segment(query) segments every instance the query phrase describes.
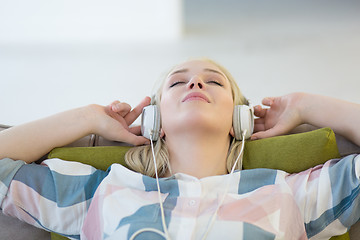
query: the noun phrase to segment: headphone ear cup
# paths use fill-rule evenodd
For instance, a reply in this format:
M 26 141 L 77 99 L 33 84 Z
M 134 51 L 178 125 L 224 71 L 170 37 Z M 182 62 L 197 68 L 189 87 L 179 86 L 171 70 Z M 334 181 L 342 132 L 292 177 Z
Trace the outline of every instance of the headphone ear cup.
M 242 137 L 244 130 L 247 130 L 245 137 L 245 139 L 246 139 L 250 138 L 253 132 L 254 126 L 254 119 L 253 108 L 249 106 L 245 105 L 237 105 L 234 107 L 233 118 L 233 124 L 234 132 L 236 140 L 243 140 Z
M 144 137 L 153 141 L 157 141 L 159 139 L 160 133 L 160 111 L 157 105 L 150 105 L 143 108 L 141 120 L 141 132 Z M 150 133 L 152 133 L 151 139 L 150 137 Z
M 236 105 L 234 108 L 233 115 L 233 122 L 234 136 L 236 140 L 241 140 L 242 136 L 241 135 L 241 130 L 240 113 L 240 105 Z

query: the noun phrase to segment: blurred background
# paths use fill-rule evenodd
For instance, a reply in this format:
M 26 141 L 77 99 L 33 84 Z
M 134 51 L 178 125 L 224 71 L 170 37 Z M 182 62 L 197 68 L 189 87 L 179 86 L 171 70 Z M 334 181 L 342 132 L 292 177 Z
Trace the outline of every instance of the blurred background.
M 15 125 L 79 106 L 95 103 L 106 105 L 116 99 L 127 102 L 134 106 L 145 96 L 152 93 L 156 82 L 163 78 L 169 69 L 177 63 L 193 57 L 209 57 L 227 67 L 236 79 L 244 94 L 255 104 L 259 104 L 263 97 L 280 95 L 295 91 L 303 91 L 332 96 L 360 103 L 360 1 L 306 0 L 302 1 L 228 0 L 219 1 L 213 0 L 106 0 L 102 1 L 86 0 L 66 0 L 58 1 L 36 0 L 0 0 L 0 124 Z

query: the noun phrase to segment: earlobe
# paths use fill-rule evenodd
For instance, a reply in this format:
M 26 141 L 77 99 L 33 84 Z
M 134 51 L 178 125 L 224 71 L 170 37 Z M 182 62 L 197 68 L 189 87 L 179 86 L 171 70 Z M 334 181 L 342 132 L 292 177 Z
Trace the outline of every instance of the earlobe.
M 165 133 L 161 127 L 160 134 L 160 138 L 163 138 L 165 135 Z
M 235 137 L 234 127 L 232 126 L 230 130 L 230 132 L 229 132 L 232 137 Z

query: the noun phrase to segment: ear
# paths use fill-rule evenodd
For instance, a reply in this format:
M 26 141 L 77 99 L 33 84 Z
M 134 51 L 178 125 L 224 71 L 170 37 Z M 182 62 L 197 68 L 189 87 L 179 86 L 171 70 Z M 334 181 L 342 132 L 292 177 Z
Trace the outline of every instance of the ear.
M 229 133 L 232 137 L 235 137 L 235 134 L 233 126 L 232 126 Z
M 160 134 L 160 138 L 163 138 L 165 135 L 165 133 L 161 127 Z

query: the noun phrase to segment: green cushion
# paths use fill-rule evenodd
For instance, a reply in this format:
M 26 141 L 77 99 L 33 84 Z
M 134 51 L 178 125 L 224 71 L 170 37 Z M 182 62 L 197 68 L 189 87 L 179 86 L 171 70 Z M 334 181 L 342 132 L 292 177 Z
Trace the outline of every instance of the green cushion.
M 288 135 L 252 141 L 248 141 L 245 145 L 243 165 L 244 169 L 265 168 L 279 169 L 290 173 L 299 172 L 323 163 L 330 159 L 340 157 L 337 146 L 334 132 L 329 128 L 323 128 L 309 132 Z M 103 146 L 101 147 L 66 147 L 53 149 L 48 156 L 50 158 L 58 158 L 71 161 L 76 161 L 91 165 L 99 169 L 105 170 L 113 163 L 119 163 L 125 165 L 124 156 L 130 147 L 114 146 Z M 330 239 L 334 240 L 341 240 L 350 239 L 348 233 Z M 52 240 L 67 239 L 56 234 L 52 233 Z
M 105 171 L 112 163 L 118 163 L 127 166 L 124 159 L 125 153 L 132 147 L 124 146 L 100 146 L 98 147 L 71 147 L 55 148 L 49 153 L 48 158 L 59 158 L 65 160 L 71 161 L 75 161 L 91 165 L 94 167 Z
M 300 172 L 325 162 L 330 159 L 341 157 L 340 156 L 337 146 L 334 132 L 329 128 L 324 128 L 313 131 L 270 138 L 246 142 L 244 153 L 243 169 L 264 168 L 279 169 L 291 173 Z

